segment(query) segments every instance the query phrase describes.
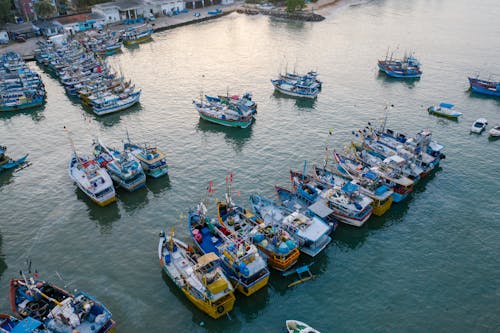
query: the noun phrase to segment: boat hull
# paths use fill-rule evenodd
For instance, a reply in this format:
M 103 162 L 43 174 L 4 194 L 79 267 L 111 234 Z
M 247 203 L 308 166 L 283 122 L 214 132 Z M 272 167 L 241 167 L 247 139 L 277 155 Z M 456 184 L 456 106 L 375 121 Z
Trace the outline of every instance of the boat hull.
M 282 89 L 282 88 L 276 85 L 274 85 L 275 89 L 281 93 L 290 96 L 300 98 L 313 99 L 317 98 L 318 93 L 312 95 L 308 95 L 296 93 L 289 90 Z
M 123 43 L 126 45 L 132 45 L 142 43 L 148 41 L 152 38 L 152 34 L 150 34 L 133 40 L 123 40 Z
M 246 128 L 250 126 L 253 120 L 253 118 L 250 119 L 250 121 L 231 121 L 223 119 L 216 118 L 210 117 L 206 115 L 199 111 L 198 112 L 201 118 L 207 121 L 221 125 L 229 127 L 233 127 Z
M 0 112 L 6 112 L 23 110 L 33 108 L 39 107 L 43 105 L 44 103 L 44 101 L 42 100 L 40 101 L 35 101 L 18 105 L 8 106 L 0 106 Z

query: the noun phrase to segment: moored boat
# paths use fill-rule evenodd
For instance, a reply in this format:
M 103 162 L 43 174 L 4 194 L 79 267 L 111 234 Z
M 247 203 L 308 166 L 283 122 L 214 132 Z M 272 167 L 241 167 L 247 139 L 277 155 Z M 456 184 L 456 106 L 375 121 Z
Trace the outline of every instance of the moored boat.
M 129 28 L 123 32 L 121 36 L 122 40 L 125 45 L 129 45 L 141 43 L 150 40 L 154 31 L 155 30 L 151 28 L 137 27 L 131 27 L 133 28 Z
M 396 78 L 420 78 L 422 74 L 421 65 L 419 61 L 412 55 L 405 55 L 402 59 L 393 59 L 391 54 L 391 57 L 386 56 L 385 60 L 378 60 L 378 66 L 379 70 L 385 73 L 389 76 Z
M 237 290 L 243 294 L 249 296 L 267 285 L 269 278 L 269 271 L 267 268 L 266 262 L 259 253 L 256 247 L 244 238 L 232 233 L 226 228 L 217 223 L 206 216 L 206 208 L 202 202 L 194 209 L 190 210 L 188 218 L 188 228 L 196 246 L 201 252 L 206 253 L 213 252 L 222 259 L 224 270 Z
M 462 113 L 457 111 L 453 110 L 454 105 L 453 104 L 445 103 L 441 103 L 438 105 L 431 106 L 426 110 L 431 114 L 435 114 L 435 115 L 444 117 L 456 120 L 461 116 L 462 116 Z
M 140 163 L 130 151 L 123 151 L 121 152 L 115 149 L 105 146 L 98 138 L 98 142 L 94 142 L 93 147 L 94 155 L 99 166 L 106 169 L 113 180 L 117 185 L 131 192 L 139 189 L 145 186 L 146 177 L 143 171 Z
M 286 95 L 294 97 L 313 99 L 316 98 L 320 91 L 317 84 L 309 85 L 311 84 L 297 83 L 292 83 L 288 81 L 281 79 L 271 80 L 272 83 L 276 90 Z
M 492 137 L 500 137 L 500 125 L 496 125 L 496 126 L 489 130 L 489 136 Z
M 6 155 L 5 154 L 7 147 L 5 146 L 0 146 L 0 171 L 6 170 L 13 169 L 25 163 L 28 156 L 28 154 L 27 154 L 20 158 L 16 160 L 14 160 Z
M 303 322 L 296 320 L 286 320 L 286 326 L 288 333 L 321 333 L 304 322 Z
M 474 92 L 487 95 L 498 97 L 500 97 L 500 81 L 496 81 L 482 80 L 478 78 L 476 78 L 468 77 L 470 87 Z
M 154 178 L 158 178 L 164 175 L 168 174 L 168 165 L 166 161 L 166 156 L 159 148 L 152 146 L 147 145 L 149 144 L 140 145 L 132 143 L 129 138 L 127 133 L 127 142 L 124 143 L 124 150 L 130 152 L 139 160 L 144 171 L 146 175 Z
M 199 100 L 201 101 L 192 101 L 200 117 L 205 120 L 211 122 L 224 126 L 246 128 L 252 124 L 256 110 L 252 108 L 243 108 L 236 105 L 226 104 L 228 103 L 223 104 L 220 100 L 218 101 L 207 95 L 207 101 Z
M 158 255 L 160 264 L 165 272 L 175 284 L 196 307 L 210 316 L 215 319 L 219 318 L 228 313 L 233 309 L 235 298 L 232 285 L 216 262 L 220 260 L 214 253 L 208 253 L 202 256 L 196 255 L 193 249 L 181 241 L 174 238 L 173 233 L 167 237 L 163 231 L 160 234 L 160 238 L 158 246 Z
M 112 332 L 115 325 L 110 311 L 100 302 L 92 296 L 82 291 L 77 291 L 72 294 L 52 284 L 45 281 L 31 278 L 28 279 L 23 276 L 24 278 L 10 279 L 10 304 L 11 310 L 17 317 L 22 318 L 30 317 L 43 323 L 48 332 L 60 333 L 64 332 L 97 333 L 105 333 Z
M 102 169 L 95 160 L 83 155 L 77 155 L 74 151 L 69 163 L 69 176 L 77 185 L 89 198 L 100 206 L 105 206 L 115 201 L 116 199 L 112 180 L 106 170 Z

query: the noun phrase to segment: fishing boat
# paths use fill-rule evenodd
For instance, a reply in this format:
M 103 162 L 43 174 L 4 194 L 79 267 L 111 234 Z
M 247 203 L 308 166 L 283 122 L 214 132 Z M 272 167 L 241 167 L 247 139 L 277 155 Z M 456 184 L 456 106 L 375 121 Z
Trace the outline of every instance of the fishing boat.
M 11 159 L 11 158 L 4 154 L 6 153 L 7 147 L 5 146 L 0 146 L 0 172 L 4 170 L 14 169 L 15 168 L 25 163 L 28 156 L 28 154 L 16 160 Z
M 95 160 L 83 155 L 78 155 L 74 151 L 69 163 L 69 176 L 77 185 L 89 198 L 100 206 L 105 206 L 115 201 L 116 199 L 112 180 L 106 170 L 102 169 Z
M 44 105 L 45 97 L 44 93 L 28 90 L 23 91 L 14 92 L 6 93 L 1 93 L 0 98 L 0 111 L 16 111 L 37 107 Z
M 492 137 L 500 137 L 500 125 L 496 125 L 496 126 L 489 130 L 489 136 Z
M 350 182 L 345 182 L 331 186 L 317 181 L 312 177 L 303 175 L 303 173 L 290 171 L 290 175 L 293 187 L 297 195 L 311 204 L 323 201 L 333 212 L 332 214 L 341 222 L 358 227 L 363 226 L 365 222 L 369 219 L 373 212 L 371 204 L 373 200 L 366 196 L 360 193 L 358 185 Z
M 40 321 L 35 319 L 31 317 L 27 317 L 22 319 L 15 318 L 7 314 L 0 313 L 0 333 L 49 333 Z
M 111 332 L 116 324 L 112 319 L 112 314 L 104 305 L 92 296 L 82 291 L 76 291 L 72 294 L 52 284 L 45 281 L 31 278 L 25 278 L 23 274 L 23 278 L 10 279 L 10 303 L 11 311 L 19 318 L 25 318 L 29 317 L 43 323 L 48 332 L 55 332 L 106 333 Z
M 240 237 L 247 238 L 256 246 L 267 259 L 268 265 L 272 268 L 281 271 L 287 270 L 297 262 L 300 252 L 296 244 L 288 233 L 279 226 L 267 224 L 263 221 L 242 207 L 234 205 L 229 196 L 226 196 L 226 201 L 218 201 L 217 204 L 218 217 L 219 223 Z
M 280 79 L 275 80 L 271 80 L 272 83 L 276 90 L 286 95 L 295 97 L 312 99 L 316 98 L 320 91 L 317 85 L 310 85 L 302 83 L 292 83 L 286 80 Z
M 166 156 L 161 150 L 156 147 L 147 144 L 141 145 L 132 143 L 127 133 L 127 142 L 124 143 L 124 150 L 130 152 L 139 160 L 144 171 L 146 175 L 154 178 L 158 178 L 164 175 L 168 174 L 168 165 L 166 161 Z
M 160 234 L 160 238 L 158 246 L 158 255 L 160 264 L 165 272 L 175 284 L 196 307 L 207 314 L 212 318 L 217 319 L 230 312 L 233 308 L 235 300 L 234 290 L 231 284 L 217 263 L 220 259 L 213 253 L 208 253 L 202 256 L 197 255 L 192 248 L 183 242 L 173 237 L 173 232 L 167 237 L 163 231 Z
M 221 258 L 224 271 L 229 277 L 234 287 L 244 295 L 249 296 L 267 285 L 269 278 L 269 271 L 267 267 L 266 262 L 259 253 L 256 247 L 244 238 L 232 233 L 226 228 L 215 221 L 211 221 L 206 215 L 206 206 L 201 202 L 195 209 L 190 210 L 188 218 L 188 228 L 194 241 L 196 247 L 205 254 L 212 252 Z
M 487 119 L 483 118 L 478 118 L 472 125 L 470 131 L 473 133 L 481 134 L 486 128 L 486 127 L 488 123 Z
M 338 177 L 344 178 L 346 180 L 342 186 L 347 182 L 350 181 L 354 184 L 359 186 L 360 193 L 365 195 L 372 199 L 373 214 L 378 216 L 382 215 L 389 210 L 392 205 L 393 199 L 392 195 L 394 191 L 384 184 L 380 178 L 375 172 L 369 171 L 362 173 L 359 177 L 352 175 L 344 168 L 342 168 L 342 164 L 339 163 L 331 169 L 314 166 L 314 171 L 315 175 L 319 180 L 332 186 L 343 184 L 339 182 Z
M 281 79 L 290 83 L 298 83 L 303 82 L 304 84 L 316 87 L 321 90 L 322 86 L 322 81 L 321 81 L 317 78 L 319 74 L 315 71 L 310 71 L 305 74 L 304 75 L 295 73 L 296 72 L 292 73 L 287 72 L 284 74 L 280 74 L 280 79 Z
M 420 78 L 422 74 L 421 65 L 419 61 L 411 54 L 409 55 L 405 54 L 404 59 L 393 59 L 392 53 L 390 57 L 386 56 L 385 60 L 378 60 L 378 66 L 379 70 L 387 74 L 388 76 L 396 78 Z
M 500 97 L 500 81 L 494 81 L 482 80 L 478 78 L 476 78 L 468 77 L 469 83 L 470 83 L 470 87 L 473 91 L 477 93 L 484 94 L 492 96 Z
M 145 186 L 146 177 L 139 162 L 130 151 L 125 150 L 121 152 L 115 149 L 106 146 L 99 140 L 93 144 L 93 151 L 97 162 L 101 168 L 105 168 L 115 183 L 128 191 L 132 192 Z
M 242 95 L 235 95 L 229 96 L 229 93 L 225 96 L 221 95 L 216 96 L 205 95 L 206 100 L 209 102 L 220 102 L 224 104 L 231 105 L 240 108 L 248 109 L 252 109 L 256 111 L 257 107 L 257 103 L 252 100 L 252 94 L 249 92 L 247 92 Z
M 200 118 L 210 122 L 225 126 L 232 127 L 246 128 L 250 126 L 254 119 L 255 111 L 253 108 L 248 108 L 244 109 L 239 107 L 227 105 L 216 101 L 212 98 L 208 97 L 210 99 L 204 102 L 203 100 L 198 101 L 192 100 L 195 108 L 199 114 Z
M 307 324 L 303 322 L 296 320 L 286 320 L 286 326 L 288 333 L 321 333 Z
M 139 102 L 141 94 L 141 89 L 130 93 L 117 95 L 111 94 L 113 95 L 103 97 L 95 100 L 94 99 L 92 108 L 93 112 L 98 115 L 103 115 L 107 114 L 121 111 L 131 107 Z
M 445 103 L 440 103 L 439 105 L 431 106 L 427 109 L 430 114 L 435 114 L 435 115 L 444 117 L 449 118 L 454 120 L 458 120 L 459 117 L 462 116 L 462 113 L 451 109 L 455 106 L 453 104 Z
M 150 40 L 155 29 L 149 28 L 144 29 L 144 25 L 139 27 L 132 27 L 123 32 L 121 36 L 122 40 L 125 45 L 131 45 L 141 43 Z
M 267 224 L 280 226 L 289 233 L 298 245 L 301 252 L 313 257 L 319 254 L 331 241 L 329 234 L 332 230 L 332 226 L 325 223 L 319 218 L 315 216 L 311 217 L 297 211 L 293 211 L 283 206 L 278 205 L 273 201 L 260 195 L 251 195 L 249 201 L 255 213 Z

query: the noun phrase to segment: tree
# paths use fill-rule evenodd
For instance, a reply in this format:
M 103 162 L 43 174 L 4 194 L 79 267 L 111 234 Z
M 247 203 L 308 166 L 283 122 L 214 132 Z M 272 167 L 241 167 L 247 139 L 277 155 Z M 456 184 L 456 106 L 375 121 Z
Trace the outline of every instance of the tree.
M 12 4 L 11 0 L 0 0 L 0 25 L 2 25 L 7 22 L 12 21 L 13 17 L 12 12 Z
M 35 4 L 34 8 L 38 16 L 44 18 L 49 17 L 55 13 L 56 12 L 56 8 L 47 0 L 42 0 Z
M 297 10 L 302 10 L 306 6 L 304 0 L 286 0 L 286 8 L 287 12 L 291 13 Z

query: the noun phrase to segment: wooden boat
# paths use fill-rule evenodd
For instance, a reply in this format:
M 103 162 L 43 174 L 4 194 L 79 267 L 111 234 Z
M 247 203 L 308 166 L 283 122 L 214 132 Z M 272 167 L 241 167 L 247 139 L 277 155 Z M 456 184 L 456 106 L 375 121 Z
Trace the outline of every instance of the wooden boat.
M 422 74 L 421 65 L 419 61 L 412 55 L 406 55 L 401 59 L 393 59 L 391 55 L 390 57 L 386 56 L 385 60 L 378 60 L 378 66 L 379 70 L 387 74 L 388 76 L 396 78 L 420 78 Z
M 219 318 L 232 310 L 235 302 L 234 290 L 230 282 L 226 277 L 217 263 L 220 259 L 213 253 L 208 253 L 200 257 L 195 254 L 193 249 L 186 244 L 178 240 L 173 237 L 173 232 L 167 237 L 163 231 L 160 234 L 160 238 L 158 246 L 158 255 L 160 264 L 165 272 L 176 285 L 196 307 L 210 316 L 215 319 Z
M 10 280 L 10 303 L 11 311 L 19 318 L 25 318 L 30 317 L 43 323 L 48 332 L 56 332 L 105 333 L 111 332 L 116 324 L 112 319 L 112 314 L 105 306 L 93 297 L 86 293 L 79 291 L 72 294 L 56 286 L 45 281 L 31 278 L 28 279 L 24 277 Z
M 341 182 L 332 186 L 319 182 L 312 177 L 303 175 L 302 173 L 290 171 L 290 175 L 293 187 L 297 195 L 311 204 L 318 202 L 326 203 L 329 208 L 333 211 L 333 215 L 341 222 L 358 227 L 360 227 L 369 219 L 373 212 L 371 204 L 373 200 L 366 196 L 360 193 L 358 185 L 348 182 Z
M 239 236 L 244 238 L 248 238 L 263 254 L 267 259 L 268 265 L 272 268 L 281 271 L 287 270 L 297 262 L 300 252 L 296 244 L 287 232 L 280 227 L 267 224 L 242 207 L 234 205 L 231 200 L 226 200 L 225 202 L 221 201 L 217 202 L 218 217 L 219 223 Z
M 259 253 L 256 247 L 244 238 L 232 233 L 228 229 L 213 221 L 212 223 L 206 215 L 206 208 L 202 202 L 194 210 L 190 210 L 188 218 L 188 228 L 197 248 L 205 254 L 213 252 L 222 259 L 224 270 L 237 290 L 243 294 L 249 296 L 267 285 L 269 278 L 269 271 L 267 268 L 266 262 Z
M 287 320 L 286 322 L 286 326 L 288 333 L 321 333 L 305 323 L 302 322 L 297 320 Z
M 246 128 L 252 124 L 256 110 L 252 108 L 244 108 L 230 105 L 215 101 L 212 97 L 208 96 L 208 100 L 204 102 L 203 100 L 197 101 L 192 101 L 200 117 L 205 120 L 211 122 L 224 126 Z
M 439 105 L 435 106 L 431 106 L 427 109 L 430 114 L 433 114 L 451 119 L 458 120 L 459 117 L 462 116 L 462 113 L 451 109 L 455 106 L 453 104 L 445 103 L 440 103 Z
M 131 107 L 139 102 L 141 94 L 141 90 L 129 93 L 125 93 L 117 95 L 114 94 L 92 101 L 92 109 L 95 114 L 99 115 L 103 115 L 107 114 L 121 111 Z
M 19 319 L 11 316 L 7 314 L 0 313 L 0 333 L 50 333 L 44 328 L 43 323 L 33 318 L 29 317 L 23 319 Z
M 341 184 L 343 183 L 338 181 L 339 177 L 345 179 L 344 184 L 350 181 L 354 184 L 359 186 L 359 191 L 373 200 L 371 204 L 374 215 L 380 216 L 389 210 L 392 205 L 393 199 L 392 195 L 394 191 L 385 185 L 377 174 L 371 171 L 363 174 L 359 177 L 352 175 L 345 170 L 340 163 L 330 168 L 314 166 L 314 175 L 321 181 L 332 186 Z
M 273 201 L 260 195 L 251 195 L 249 200 L 253 209 L 258 216 L 263 219 L 266 224 L 275 225 L 279 225 L 288 232 L 299 246 L 300 251 L 312 257 L 317 255 L 326 248 L 331 241 L 330 234 L 332 227 L 325 223 L 319 218 L 314 216 L 310 217 L 300 212 L 293 211 L 283 206 L 278 205 Z
M 235 95 L 229 96 L 229 93 L 225 96 L 219 94 L 217 97 L 213 96 L 205 95 L 206 100 L 209 102 L 220 102 L 224 104 L 231 105 L 235 107 L 242 108 L 245 110 L 250 109 L 254 109 L 256 114 L 257 104 L 256 102 L 252 100 L 252 94 L 249 92 L 247 92 L 242 95 Z
M 279 79 L 277 80 L 271 80 L 272 83 L 276 90 L 284 94 L 294 97 L 313 99 L 316 98 L 320 91 L 317 84 L 309 84 L 301 82 L 297 83 L 292 83 L 286 80 Z
M 154 31 L 154 29 L 141 29 L 144 27 L 143 26 L 139 27 L 129 28 L 128 30 L 124 31 L 121 37 L 124 44 L 127 45 L 131 45 L 141 43 L 150 40 Z
M 487 95 L 498 97 L 500 97 L 500 81 L 494 81 L 482 80 L 478 78 L 476 78 L 468 77 L 469 83 L 470 83 L 470 87 L 474 92 Z
M 28 156 L 28 154 L 16 160 L 11 159 L 11 158 L 4 154 L 6 153 L 7 147 L 5 146 L 0 146 L 0 172 L 4 170 L 14 169 L 15 168 L 25 163 Z
M 79 156 L 74 151 L 69 163 L 69 176 L 77 185 L 89 198 L 100 206 L 105 206 L 115 201 L 116 199 L 112 180 L 106 170 L 102 169 L 95 160 L 83 155 Z
M 146 177 L 139 162 L 130 151 L 123 151 L 121 152 L 115 149 L 105 146 L 98 138 L 98 142 L 93 144 L 94 155 L 99 166 L 106 169 L 115 183 L 119 186 L 130 192 L 137 190 L 145 186 Z
M 131 142 L 127 132 L 127 142 L 124 143 L 124 150 L 130 152 L 139 160 L 146 175 L 154 178 L 158 178 L 164 175 L 168 174 L 168 165 L 166 161 L 166 155 L 161 150 L 156 147 L 150 146 L 147 144 L 141 145 L 135 144 Z

